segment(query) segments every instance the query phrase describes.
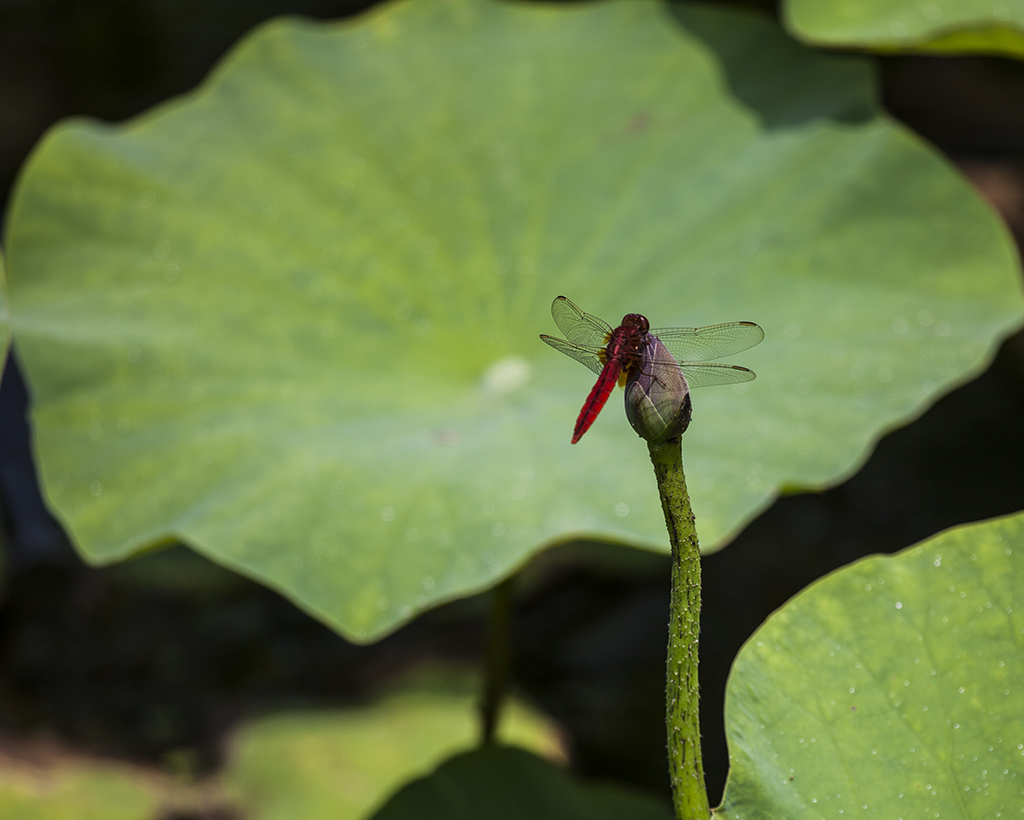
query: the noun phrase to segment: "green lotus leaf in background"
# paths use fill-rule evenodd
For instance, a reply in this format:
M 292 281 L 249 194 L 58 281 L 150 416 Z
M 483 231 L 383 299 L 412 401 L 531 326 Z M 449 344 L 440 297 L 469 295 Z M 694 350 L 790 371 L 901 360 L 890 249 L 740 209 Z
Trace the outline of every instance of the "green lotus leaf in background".
M 147 778 L 141 775 L 142 770 L 122 764 L 65 759 L 54 749 L 39 753 L 39 759 L 13 759 L 5 753 L 0 773 L 0 817 L 9 820 L 150 820 L 158 815 L 163 804 L 175 801 L 170 789 L 155 776 Z
M 550 763 L 521 749 L 490 747 L 462 754 L 446 762 L 430 775 L 406 786 L 373 816 L 373 820 L 475 820 L 484 816 L 496 820 L 671 820 L 673 814 L 668 805 L 646 796 L 607 786 L 589 786 L 578 783 Z
M 704 548 L 719 548 L 784 487 L 823 487 L 853 472 L 878 437 L 987 365 L 998 339 L 1022 321 L 1017 261 L 1005 230 L 960 177 L 929 149 L 878 112 L 870 63 L 806 51 L 763 17 L 710 7 L 670 7 L 646 0 L 560 6 L 426 0 L 388 5 L 354 21 L 331 25 L 279 20 L 247 37 L 199 90 L 120 127 L 76 120 L 56 126 L 35 151 L 16 186 L 7 233 L 14 328 L 34 399 L 36 442 L 46 495 L 85 557 L 101 564 L 176 537 L 218 562 L 269 584 L 351 638 L 372 640 L 430 605 L 487 587 L 553 541 L 588 535 L 660 549 L 667 545 L 653 471 L 616 398 L 579 445 L 569 446 L 573 422 L 595 377 L 537 340 L 540 332 L 556 333 L 548 307 L 558 293 L 615 323 L 626 311 L 644 312 L 657 327 L 752 319 L 766 328 L 766 342 L 736 360 L 759 372 L 753 384 L 698 391 L 684 449 Z
M 732 764 L 723 807 L 715 816 L 730 820 L 866 816 L 968 818 L 1013 817 L 1024 804 L 1024 652 L 1024 513 L 1002 519 L 956 528 L 894 556 L 866 558 L 815 583 L 772 616 L 750 639 L 736 659 L 727 689 L 726 722 Z
M 894 51 L 917 51 L 941 53 L 982 53 L 1024 57 L 1024 2 L 1020 0 L 857 0 L 784 0 L 782 11 L 786 25 L 795 36 L 815 44 Z
M 434 691 L 422 686 L 391 695 L 382 702 L 360 709 L 276 715 L 247 724 L 233 740 L 231 759 L 221 779 L 233 801 L 249 820 L 363 820 L 409 779 L 426 774 L 447 757 L 472 747 L 477 742 L 479 731 L 475 706 L 476 693 L 453 691 L 451 685 Z M 510 701 L 500 729 L 501 740 L 553 756 L 559 756 L 554 727 L 520 705 Z

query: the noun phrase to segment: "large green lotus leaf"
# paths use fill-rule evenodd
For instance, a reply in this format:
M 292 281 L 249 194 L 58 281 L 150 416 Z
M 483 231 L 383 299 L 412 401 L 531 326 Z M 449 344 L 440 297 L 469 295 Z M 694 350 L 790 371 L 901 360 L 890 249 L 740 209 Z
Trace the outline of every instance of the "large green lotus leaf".
M 759 372 L 752 385 L 698 391 L 685 449 L 704 548 L 718 548 L 785 487 L 822 487 L 851 473 L 877 437 L 985 366 L 999 337 L 1021 322 L 1022 304 L 1016 258 L 1003 228 L 967 185 L 931 151 L 877 111 L 869 63 L 806 51 L 761 17 L 713 8 L 665 6 L 644 0 L 561 6 L 427 0 L 395 4 L 348 24 L 277 21 L 249 36 L 198 91 L 121 127 L 76 120 L 54 128 L 31 157 L 13 199 L 8 234 L 14 328 L 33 394 L 36 441 L 46 495 L 88 560 L 104 563 L 173 537 L 278 590 L 352 638 L 373 639 L 427 606 L 488 586 L 549 542 L 585 535 L 663 549 L 667 541 L 648 454 L 614 401 L 579 445 L 569 446 L 573 423 L 595 376 L 536 338 L 555 331 L 548 305 L 560 293 L 614 322 L 628 311 L 641 311 L 658 327 L 753 319 L 765 326 L 767 341 L 738 360 Z
M 988 53 L 1024 57 L 1024 0 L 861 0 L 784 0 L 783 15 L 789 29 L 797 36 L 810 42 L 827 45 L 887 50 L 901 50 L 947 53 Z
M 990 819 L 1017 816 L 1024 805 L 1024 534 L 1024 513 L 951 530 L 895 556 L 867 558 L 812 585 L 769 619 L 740 651 L 727 686 L 726 721 L 732 764 L 723 807 L 716 815 L 724 820 L 877 817 Z
M 477 704 L 472 693 L 421 690 L 402 692 L 365 708 L 343 711 L 277 715 L 246 726 L 234 740 L 232 759 L 221 780 L 250 820 L 361 820 L 382 804 L 389 795 L 413 777 L 423 776 L 450 755 L 472 747 L 478 740 Z M 557 753 L 554 728 L 513 701 L 508 706 L 500 727 L 502 740 L 531 748 L 549 755 Z
M 374 820 L 476 820 L 484 817 L 495 820 L 671 820 L 673 814 L 668 806 L 649 797 L 606 786 L 588 786 L 576 782 L 553 765 L 521 749 L 494 747 L 463 754 L 448 761 L 429 776 L 414 782 L 400 791 L 374 816 Z

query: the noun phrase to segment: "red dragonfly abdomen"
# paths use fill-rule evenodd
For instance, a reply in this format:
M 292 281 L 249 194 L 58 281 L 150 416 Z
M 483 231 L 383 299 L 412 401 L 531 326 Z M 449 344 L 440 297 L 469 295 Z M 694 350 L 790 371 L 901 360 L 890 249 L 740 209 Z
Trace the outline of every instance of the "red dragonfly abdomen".
M 576 423 L 572 443 L 576 443 L 594 422 L 622 374 L 636 364 L 637 352 L 649 326 L 646 318 L 637 314 L 628 314 L 624 318 L 621 326 L 610 332 L 603 356 L 604 366 L 581 411 Z
M 596 419 L 618 381 L 621 370 L 621 363 L 616 359 L 609 359 L 606 363 L 584 404 L 577 419 L 571 443 L 576 444 Z

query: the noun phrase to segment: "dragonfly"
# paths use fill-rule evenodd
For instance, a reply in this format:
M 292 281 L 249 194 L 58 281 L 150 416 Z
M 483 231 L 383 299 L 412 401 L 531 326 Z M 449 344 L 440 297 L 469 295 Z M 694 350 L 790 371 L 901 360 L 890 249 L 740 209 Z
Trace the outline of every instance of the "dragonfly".
M 625 386 L 629 377 L 646 368 L 649 376 L 657 379 L 659 370 L 676 379 L 681 370 L 688 388 L 741 383 L 755 379 L 754 371 L 741 366 L 706 362 L 752 348 L 764 339 L 764 331 L 754 322 L 734 322 L 695 328 L 686 327 L 651 329 L 648 319 L 640 314 L 626 314 L 619 326 L 614 328 L 602 319 L 584 312 L 565 296 L 558 296 L 552 304 L 551 310 L 555 323 L 566 339 L 542 334 L 540 338 L 550 346 L 590 368 L 598 377 L 577 418 L 571 443 L 576 444 L 597 418 L 615 385 Z M 671 355 L 671 359 L 644 355 L 658 340 Z M 676 372 L 670 373 L 665 368 L 672 368 Z

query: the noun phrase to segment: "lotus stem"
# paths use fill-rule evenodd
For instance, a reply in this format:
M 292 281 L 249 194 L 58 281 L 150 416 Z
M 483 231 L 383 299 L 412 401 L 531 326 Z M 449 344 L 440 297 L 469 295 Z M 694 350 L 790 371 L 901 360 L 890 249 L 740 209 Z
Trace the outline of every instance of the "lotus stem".
M 675 813 L 678 820 L 709 820 L 710 810 L 703 770 L 699 722 L 698 655 L 699 623 L 701 599 L 701 571 L 699 546 L 682 464 L 680 437 L 661 444 L 648 444 L 654 467 L 671 544 L 672 563 L 670 615 L 666 678 L 666 715 L 670 774 Z

